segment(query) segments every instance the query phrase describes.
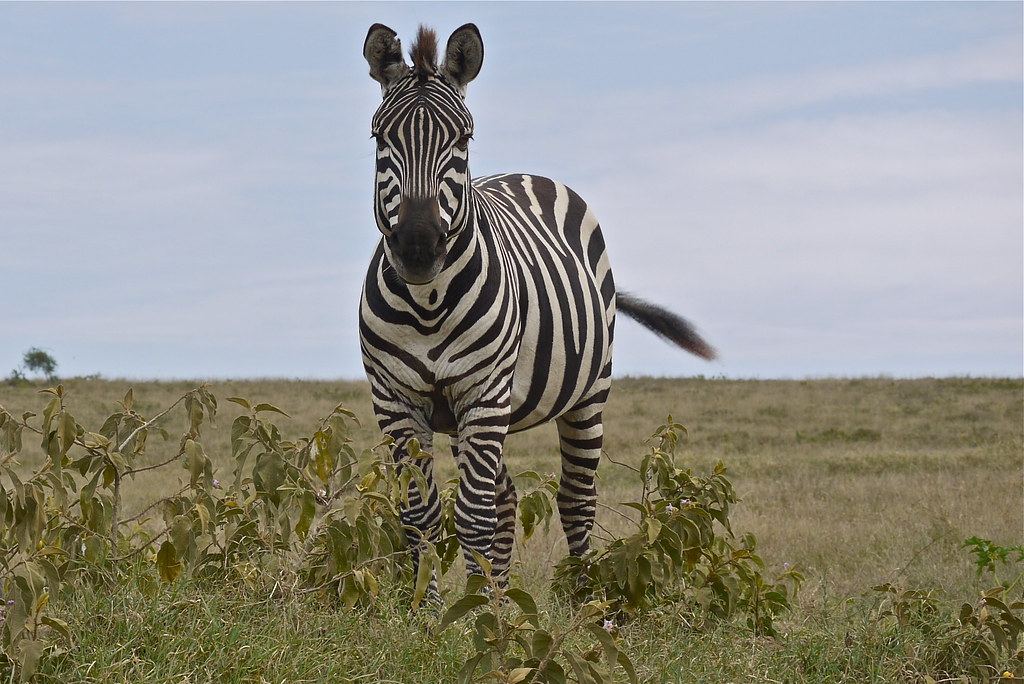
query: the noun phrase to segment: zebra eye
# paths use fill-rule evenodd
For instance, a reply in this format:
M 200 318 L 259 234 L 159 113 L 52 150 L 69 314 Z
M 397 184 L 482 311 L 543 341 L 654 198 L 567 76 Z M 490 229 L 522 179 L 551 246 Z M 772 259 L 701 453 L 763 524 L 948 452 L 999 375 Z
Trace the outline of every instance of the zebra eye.
M 473 137 L 471 133 L 466 133 L 457 141 L 455 145 L 459 150 L 464 151 L 468 149 L 469 142 Z
M 382 151 L 387 148 L 387 144 L 383 136 L 377 133 L 373 133 L 371 137 L 375 140 L 378 151 Z

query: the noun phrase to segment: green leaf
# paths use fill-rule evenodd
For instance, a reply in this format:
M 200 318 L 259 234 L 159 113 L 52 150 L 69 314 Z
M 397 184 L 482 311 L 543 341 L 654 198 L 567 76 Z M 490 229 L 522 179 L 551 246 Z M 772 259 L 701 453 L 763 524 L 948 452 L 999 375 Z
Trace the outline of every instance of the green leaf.
M 571 652 L 566 650 L 563 654 L 569 663 L 578 682 L 588 684 L 594 681 L 589 672 L 586 661 L 580 658 Z
M 24 683 L 29 682 L 34 676 L 45 645 L 42 641 L 30 639 L 23 639 L 18 644 L 18 658 L 21 669 L 20 681 Z
M 66 639 L 71 639 L 71 631 L 67 622 L 61 619 L 51 616 L 45 615 L 41 618 L 43 623 L 60 634 Z
M 459 684 L 469 684 L 474 681 L 473 675 L 480 661 L 485 657 L 486 653 L 478 652 L 466 662 L 460 670 L 457 680 Z
M 460 599 L 447 610 L 438 626 L 438 630 L 442 631 L 450 625 L 461 618 L 474 609 L 487 604 L 489 601 L 489 597 L 479 594 L 470 594 L 464 596 Z
M 548 631 L 541 629 L 536 629 L 532 634 L 530 652 L 533 657 L 542 660 L 550 653 L 553 643 L 553 637 Z
M 603 616 L 611 603 L 607 602 L 592 601 L 580 607 L 578 614 L 583 619 L 596 619 Z
M 484 590 L 488 583 L 487 578 L 482 575 L 471 575 L 467 580 L 465 594 L 477 594 Z
M 354 607 L 358 601 L 359 597 L 361 596 L 361 592 L 353 575 L 349 573 L 349 576 L 344 579 L 341 592 L 340 597 L 344 604 L 350 609 Z
M 510 684 L 517 684 L 524 681 L 534 672 L 535 668 L 527 667 L 520 667 L 514 669 L 509 672 L 507 678 L 504 680 Z
M 642 514 L 647 515 L 647 507 L 643 504 L 636 502 L 624 502 L 620 505 L 636 510 Z
M 609 631 L 605 630 L 602 626 L 595 624 L 588 624 L 587 628 L 598 640 L 601 645 L 604 652 L 606 662 L 608 663 L 609 668 L 613 668 L 618 659 L 619 649 L 614 637 Z
M 104 539 L 96 535 L 87 537 L 82 544 L 84 550 L 83 554 L 86 560 L 94 566 L 98 566 L 104 563 L 108 546 Z
M 93 449 L 106 450 L 111 444 L 111 440 L 102 434 L 90 432 L 85 432 L 83 435 L 83 443 L 86 448 Z
M 200 528 L 204 533 L 207 529 L 210 522 L 210 512 L 206 505 L 198 501 L 195 505 L 194 509 L 200 522 Z
M 177 561 L 177 557 L 173 543 L 169 541 L 164 541 L 159 549 L 156 560 L 159 572 L 162 579 L 166 582 L 171 583 L 177 578 L 182 569 L 182 565 Z
M 195 487 L 198 485 L 203 476 L 207 460 L 207 458 L 200 444 L 191 439 L 187 439 L 184 448 L 186 462 L 186 466 L 190 474 L 190 486 Z
M 193 539 L 192 530 L 192 521 L 187 517 L 183 515 L 178 515 L 173 520 L 170 531 L 170 540 L 174 547 L 179 557 L 183 556 L 189 547 Z
M 71 413 L 63 412 L 60 416 L 60 420 L 58 424 L 58 436 L 60 440 L 61 453 L 67 453 L 73 445 L 78 433 L 78 425 Z
M 274 452 L 259 455 L 253 471 L 253 479 L 258 489 L 262 492 L 273 495 L 284 482 L 286 477 L 285 464 L 281 454 Z
M 327 433 L 323 431 L 318 431 L 314 434 L 313 441 L 313 458 L 315 471 L 318 478 L 324 482 L 328 481 L 334 468 L 335 459 L 331 449 L 331 440 Z
M 536 602 L 532 596 L 524 590 L 519 588 L 512 588 L 505 591 L 505 597 L 515 602 L 526 615 L 532 616 L 536 616 L 538 612 Z
M 434 576 L 435 568 L 439 561 L 434 546 L 425 541 L 421 546 L 418 561 L 417 573 L 412 604 L 413 610 L 418 610 L 419 607 Z
M 618 663 L 626 673 L 627 676 L 632 684 L 638 684 L 638 678 L 632 662 L 625 651 L 619 650 L 617 658 Z
M 229 397 L 225 400 L 237 404 L 250 411 L 251 407 L 250 402 L 245 399 L 241 397 Z
M 260 403 L 255 406 L 253 410 L 258 413 L 267 411 L 272 412 L 288 417 L 291 417 L 286 412 L 279 408 L 271 404 L 267 403 Z
M 652 544 L 657 540 L 662 528 L 662 523 L 656 518 L 650 517 L 646 519 L 646 530 L 648 542 Z
M 544 677 L 543 681 L 547 682 L 549 684 L 566 684 L 567 681 L 564 669 L 562 667 L 556 660 L 552 659 L 545 667 L 542 673 Z

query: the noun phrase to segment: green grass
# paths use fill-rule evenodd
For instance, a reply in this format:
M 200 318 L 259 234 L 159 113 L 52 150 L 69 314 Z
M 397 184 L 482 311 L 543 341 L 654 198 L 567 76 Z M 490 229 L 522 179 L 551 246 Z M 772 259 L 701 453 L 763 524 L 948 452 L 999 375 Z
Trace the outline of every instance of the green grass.
M 740 625 L 695 626 L 688 615 L 667 610 L 627 626 L 621 634 L 643 682 L 870 682 L 915 681 L 931 644 L 926 636 L 898 632 L 876 619 L 877 598 L 869 588 L 886 582 L 941 589 L 950 614 L 985 587 L 962 543 L 974 535 L 1005 545 L 1024 544 L 1024 382 L 1017 379 L 960 378 L 903 380 L 882 378 L 773 381 L 626 378 L 616 382 L 606 414 L 606 459 L 600 474 L 601 500 L 611 508 L 640 495 L 634 473 L 612 461 L 635 465 L 646 451 L 643 441 L 668 414 L 688 427 L 688 437 L 677 452 L 677 462 L 703 474 L 722 460 L 743 502 L 732 513 L 735 532 L 753 532 L 770 571 L 789 563 L 802 567 L 808 579 L 792 613 L 781 620 L 779 639 L 756 639 Z M 170 586 L 157 583 L 153 569 L 143 569 L 122 584 L 85 586 L 54 601 L 53 612 L 69 622 L 73 639 L 61 645 L 63 654 L 44 663 L 42 680 L 69 682 L 451 682 L 471 648 L 458 627 L 435 635 L 436 615 L 411 616 L 398 587 L 370 610 L 349 611 L 327 598 L 241 584 L 218 585 L 185 579 Z M 355 412 L 361 424 L 354 436 L 358 449 L 378 442 L 365 382 L 252 381 L 215 382 L 210 388 L 221 402 L 217 422 L 203 431 L 203 445 L 226 474 L 230 468 L 230 424 L 241 408 L 225 400 L 236 395 L 277 405 L 291 415 L 274 420 L 288 437 L 306 434 L 338 403 Z M 69 409 L 86 428 L 96 430 L 128 388 L 133 386 L 137 411 L 149 417 L 171 404 L 194 384 L 69 379 Z M 565 609 L 547 596 L 546 584 L 565 549 L 557 524 L 517 547 L 516 582 L 536 595 L 553 621 L 569 620 Z M 506 450 L 511 470 L 557 471 L 557 441 L 552 426 L 509 437 Z M 176 478 L 163 473 L 124 484 L 126 515 L 178 487 Z M 1 386 L 0 403 L 15 415 L 43 407 L 36 389 Z M 147 457 L 155 463 L 174 453 L 185 420 L 180 410 L 168 417 L 169 443 L 151 436 Z M 630 526 L 615 510 L 600 509 L 598 539 L 623 533 Z M 437 440 L 441 477 L 454 475 L 445 440 Z M 443 585 L 454 592 L 462 580 L 455 568 Z M 34 455 L 26 448 L 24 468 L 32 468 Z
M 157 586 L 136 579 L 113 587 L 85 587 L 65 599 L 62 613 L 75 621 L 74 643 L 44 666 L 40 681 L 97 683 L 176 682 L 454 682 L 462 662 L 471 655 L 467 630 L 457 625 L 438 635 L 435 615 L 409 615 L 405 600 L 386 597 L 370 610 L 350 611 L 318 596 L 269 596 L 243 586 L 212 586 L 193 580 Z M 905 643 L 875 627 L 862 607 L 836 606 L 828 611 L 803 608 L 790 621 L 788 632 L 779 639 L 758 638 L 729 623 L 694 629 L 685 615 L 668 612 L 643 619 L 623 630 L 623 641 L 643 682 L 904 682 Z
M 67 599 L 66 614 L 80 617 L 73 646 L 43 669 L 42 681 L 73 682 L 367 682 L 452 681 L 468 648 L 455 630 L 432 636 L 427 619 L 409 615 L 407 603 L 384 599 L 369 612 L 349 611 L 314 596 L 271 596 L 241 585 L 227 586 L 187 580 L 170 585 L 152 586 L 143 573 L 116 587 L 86 587 Z M 402 643 L 400 650 L 389 647 L 394 643 Z

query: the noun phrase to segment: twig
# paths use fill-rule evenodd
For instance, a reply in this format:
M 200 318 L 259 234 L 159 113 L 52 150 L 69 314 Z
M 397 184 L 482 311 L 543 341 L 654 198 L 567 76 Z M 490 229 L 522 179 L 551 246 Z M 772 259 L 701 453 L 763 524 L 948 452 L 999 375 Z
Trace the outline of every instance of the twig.
M 552 642 L 548 651 L 535 668 L 527 684 L 531 684 L 541 681 L 539 677 L 543 676 L 543 672 L 561 649 L 563 641 L 573 632 L 579 629 L 587 620 L 582 617 L 582 613 L 578 613 L 565 630 L 561 631 L 556 629 L 552 635 Z
M 636 525 L 636 521 L 634 519 L 615 508 L 599 501 L 595 503 L 600 507 L 606 509 L 613 512 L 632 523 Z
M 129 560 L 139 555 L 151 546 L 162 537 L 170 532 L 172 526 L 168 525 L 165 529 L 153 537 L 130 553 L 124 556 L 113 558 L 113 562 L 121 562 Z
M 603 457 L 609 461 L 614 464 L 631 470 L 636 473 L 640 474 L 641 473 L 640 469 L 636 468 L 636 467 L 620 461 L 617 461 L 610 457 L 607 452 L 603 452 Z
M 121 524 L 126 524 L 137 521 L 154 508 L 170 500 L 186 491 L 190 488 L 190 485 L 186 485 L 173 494 L 163 498 L 153 503 L 136 515 L 130 518 L 123 520 Z
M 110 540 L 111 555 L 116 554 L 118 537 L 118 529 L 121 523 L 119 519 L 121 506 L 121 482 L 123 475 L 142 471 L 147 469 L 140 469 L 135 471 L 127 470 L 123 473 L 119 472 L 117 467 L 107 455 L 105 459 L 113 472 L 113 496 L 110 531 Z M 117 452 L 123 451 L 130 441 L 136 437 L 141 431 L 147 429 L 169 413 L 180 403 L 197 391 L 192 390 L 183 395 L 166 409 L 133 430 L 117 447 Z M 183 452 L 184 446 L 174 458 L 160 465 L 165 465 L 177 459 Z
M 125 447 L 139 432 L 152 426 L 155 422 L 169 413 L 179 404 L 189 396 L 195 393 L 198 390 L 194 389 L 183 395 L 170 406 L 166 409 L 152 418 L 145 422 L 130 433 L 126 439 L 118 446 L 117 451 L 122 451 Z
M 111 516 L 110 538 L 109 536 L 111 556 L 116 553 L 120 511 L 121 507 L 121 474 L 110 459 L 107 456 L 105 459 L 113 472 L 113 496 Z
M 597 521 L 594 521 L 594 526 L 599 528 L 607 536 L 599 537 L 604 542 L 615 540 L 617 537 L 606 527 Z M 597 537 L 597 535 L 592 533 L 593 537 Z
M 925 551 L 940 541 L 948 538 L 952 535 L 947 531 L 932 538 L 929 542 L 918 549 L 913 555 L 908 562 L 901 567 L 894 577 L 897 579 L 905 574 L 907 571 L 918 559 Z
M 144 472 L 161 468 L 179 459 L 184 453 L 184 447 L 182 447 L 174 456 L 160 463 L 138 468 L 126 470 L 122 475 L 133 475 Z

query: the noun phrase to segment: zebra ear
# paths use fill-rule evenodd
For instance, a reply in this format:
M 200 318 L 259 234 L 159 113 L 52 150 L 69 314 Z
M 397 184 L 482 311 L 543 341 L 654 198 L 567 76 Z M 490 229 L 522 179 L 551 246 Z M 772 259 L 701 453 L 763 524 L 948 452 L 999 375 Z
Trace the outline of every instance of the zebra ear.
M 465 95 L 466 85 L 478 75 L 483 62 L 484 50 L 482 39 L 475 24 L 468 23 L 454 31 L 448 41 L 445 53 L 445 59 L 439 70 L 442 75 L 454 85 Z
M 395 31 L 377 22 L 369 30 L 363 46 L 363 54 L 370 67 L 370 74 L 372 78 L 380 83 L 384 91 L 399 78 L 407 72 L 409 68 L 402 56 L 401 44 Z

